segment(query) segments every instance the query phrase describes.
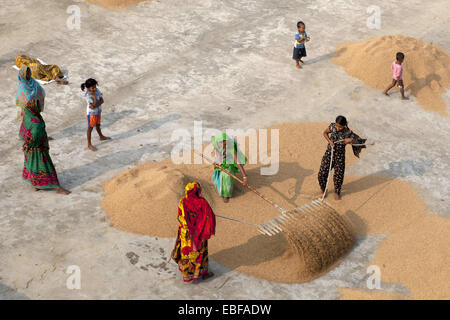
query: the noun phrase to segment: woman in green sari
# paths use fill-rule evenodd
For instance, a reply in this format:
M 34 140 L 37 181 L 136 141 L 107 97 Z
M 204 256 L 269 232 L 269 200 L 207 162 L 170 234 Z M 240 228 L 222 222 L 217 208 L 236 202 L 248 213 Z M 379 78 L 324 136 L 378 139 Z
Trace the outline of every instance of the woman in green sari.
M 19 84 L 16 98 L 16 102 L 22 113 L 23 117 L 20 129 L 19 136 L 23 140 L 24 166 L 22 175 L 23 179 L 32 185 L 36 191 L 43 189 L 56 189 L 57 193 L 68 194 L 71 192 L 64 189 L 60 186 L 55 169 L 49 154 L 49 146 L 47 134 L 45 128 L 45 123 L 41 115 L 41 112 L 44 106 L 45 93 L 41 86 L 31 77 L 31 72 L 30 68 L 23 65 L 18 75 Z
M 247 159 L 239 148 L 236 140 L 229 137 L 225 132 L 212 138 L 212 143 L 216 152 L 216 163 L 220 164 L 226 170 L 233 174 L 239 172 L 242 174 L 244 185 L 247 185 L 247 176 L 243 166 L 247 163 Z M 212 177 L 215 186 L 216 186 L 219 196 L 222 197 L 224 202 L 228 202 L 231 197 L 233 192 L 234 180 L 231 176 L 224 172 L 219 168 L 215 168 Z

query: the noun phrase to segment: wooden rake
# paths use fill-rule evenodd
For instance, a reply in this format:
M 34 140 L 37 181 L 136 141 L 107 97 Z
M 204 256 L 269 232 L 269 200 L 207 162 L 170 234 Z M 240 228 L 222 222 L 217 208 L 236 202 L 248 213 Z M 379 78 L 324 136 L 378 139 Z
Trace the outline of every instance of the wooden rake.
M 333 211 L 337 213 L 335 209 L 330 206 L 323 198 L 316 199 L 307 204 L 292 210 L 287 210 L 278 205 L 249 185 L 245 185 L 243 181 L 233 174 L 198 151 L 194 150 L 194 152 L 200 155 L 208 162 L 214 165 L 215 167 L 220 169 L 251 191 L 280 211 L 281 215 L 262 224 L 255 224 L 228 217 L 217 215 L 215 216 L 225 219 L 253 226 L 261 233 L 268 236 L 272 236 L 277 234 L 283 232 L 291 220 L 293 220 L 306 213 L 311 213 L 325 209 Z

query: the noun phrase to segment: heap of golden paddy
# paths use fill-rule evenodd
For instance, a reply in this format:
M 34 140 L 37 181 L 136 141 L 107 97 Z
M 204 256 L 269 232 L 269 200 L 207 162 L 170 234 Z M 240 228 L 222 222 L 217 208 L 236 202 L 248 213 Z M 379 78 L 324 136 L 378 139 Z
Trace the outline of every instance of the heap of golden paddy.
M 349 229 L 357 236 L 385 234 L 386 238 L 382 241 L 373 261 L 368 261 L 366 267 L 375 264 L 381 268 L 383 283 L 400 283 L 410 290 L 410 295 L 394 294 L 388 291 L 370 291 L 343 288 L 339 290 L 343 299 L 395 298 L 442 299 L 450 296 L 450 284 L 447 280 L 450 263 L 450 249 L 447 243 L 450 236 L 450 220 L 436 215 L 429 214 L 423 201 L 413 187 L 397 178 L 373 175 L 359 177 L 346 174 L 342 191 L 342 200 L 335 202 L 332 188 L 325 200 L 331 204 L 342 218 L 350 223 Z M 208 164 L 198 165 L 174 165 L 170 159 L 160 162 L 146 163 L 125 171 L 105 183 L 105 197 L 102 201 L 102 206 L 114 227 L 123 231 L 152 236 L 175 238 L 178 230 L 177 211 L 178 201 L 184 194 L 184 186 L 195 179 L 202 185 L 202 193 L 217 214 L 260 224 L 279 216 L 280 212 L 243 187 L 236 185 L 233 198 L 226 204 L 220 199 L 211 181 L 212 166 Z M 327 242 L 322 239 L 314 243 L 316 250 L 325 250 L 326 254 L 314 255 L 314 251 L 302 252 L 289 238 L 289 233 L 280 233 L 272 237 L 264 236 L 253 227 L 217 218 L 216 236 L 209 240 L 210 258 L 231 269 L 260 278 L 278 282 L 291 283 L 306 282 L 318 277 L 340 264 L 346 257 L 351 246 L 323 247 Z M 326 145 L 322 133 L 327 123 L 297 123 L 272 126 L 280 130 L 279 172 L 272 176 L 261 176 L 259 165 L 246 165 L 249 184 L 284 208 L 296 208 L 311 201 L 299 194 L 321 194 L 317 184 L 317 171 Z M 370 149 L 357 160 L 347 147 L 347 168 L 356 161 L 363 161 Z M 336 261 L 316 260 L 326 256 L 341 255 Z M 337 248 L 346 248 L 345 252 L 333 251 Z M 302 232 L 303 225 L 298 227 L 297 232 Z M 319 271 L 323 265 L 327 265 L 324 271 Z M 304 219 L 315 219 L 311 215 Z
M 381 91 L 385 89 L 392 80 L 392 72 L 390 68 L 391 63 L 395 60 L 396 52 L 403 52 L 405 56 L 403 67 L 403 78 L 406 92 L 414 96 L 424 109 L 436 112 L 448 117 L 447 104 L 442 96 L 450 87 L 450 74 L 449 70 L 450 60 L 450 55 L 440 48 L 413 38 L 400 35 L 388 35 L 369 39 L 361 42 L 342 43 L 337 48 L 337 55 L 331 60 L 344 68 L 348 74 L 361 80 L 370 86 Z
M 302 282 L 312 280 L 337 265 L 354 245 L 354 236 L 349 222 L 341 214 L 325 208 L 311 213 L 303 213 L 288 223 L 282 232 L 270 237 L 262 234 L 254 227 L 218 218 L 215 236 L 209 242 L 210 258 L 230 268 L 262 278 L 282 282 Z M 184 195 L 184 188 L 190 181 L 198 181 L 202 187 L 202 194 L 217 214 L 257 224 L 262 224 L 280 215 L 279 211 L 237 183 L 230 203 L 225 203 L 218 197 L 211 180 L 212 168 L 211 164 L 174 164 L 170 158 L 164 161 L 143 164 L 122 173 L 105 184 L 105 197 L 102 202 L 102 207 L 108 215 L 113 226 L 124 231 L 161 237 L 176 237 L 178 224 L 177 217 L 178 200 Z M 260 173 L 261 165 L 246 165 L 249 184 L 284 208 L 297 208 L 312 200 L 298 195 L 302 193 L 318 194 L 317 171 L 326 144 L 320 134 L 326 124 L 289 124 L 276 127 L 280 130 L 280 149 L 278 174 L 263 177 Z M 305 144 L 292 141 L 305 141 L 306 135 L 311 143 L 311 150 L 305 150 Z M 323 145 L 323 149 L 313 148 L 314 143 Z M 349 163 L 355 160 L 353 156 L 349 156 Z

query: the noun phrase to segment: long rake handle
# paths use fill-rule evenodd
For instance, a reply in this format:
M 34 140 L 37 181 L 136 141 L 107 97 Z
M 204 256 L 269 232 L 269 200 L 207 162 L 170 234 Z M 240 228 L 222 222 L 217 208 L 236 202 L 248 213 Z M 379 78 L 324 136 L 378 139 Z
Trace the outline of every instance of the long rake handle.
M 247 222 L 237 219 L 229 217 L 219 215 L 215 214 L 215 216 L 225 219 L 237 222 L 244 224 L 249 225 L 256 227 L 259 227 L 259 225 Z
M 236 176 L 225 169 L 220 165 L 216 163 L 211 159 L 210 159 L 201 153 L 195 150 L 193 151 L 200 155 L 204 158 L 204 159 L 213 164 L 215 167 L 220 169 L 233 178 L 248 189 L 256 194 L 264 200 L 279 210 L 279 211 L 284 212 L 285 210 L 281 207 L 279 206 L 271 200 L 267 198 L 255 189 L 249 185 L 245 185 L 243 181 Z
M 334 153 L 334 146 L 332 147 L 331 148 L 330 163 L 328 173 L 326 185 L 325 190 L 323 193 L 321 198 L 319 199 L 322 201 L 323 201 L 325 197 L 328 190 L 329 179 L 331 175 L 332 166 L 334 158 L 333 159 Z M 345 141 L 343 140 L 339 140 L 334 142 L 336 144 L 341 144 Z M 365 146 L 365 144 L 350 144 L 353 146 Z

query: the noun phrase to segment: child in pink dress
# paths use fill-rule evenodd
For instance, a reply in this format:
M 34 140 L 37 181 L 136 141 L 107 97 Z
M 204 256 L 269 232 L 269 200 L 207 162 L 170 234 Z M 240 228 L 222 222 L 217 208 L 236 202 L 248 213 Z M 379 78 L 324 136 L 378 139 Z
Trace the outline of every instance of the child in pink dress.
M 397 52 L 396 57 L 396 61 L 392 62 L 391 67 L 393 71 L 393 80 L 392 82 L 384 92 L 385 95 L 389 96 L 388 91 L 394 87 L 397 84 L 400 90 L 402 100 L 408 100 L 408 99 L 404 94 L 404 86 L 402 78 L 402 73 L 403 69 L 402 64 L 404 60 L 404 54 L 401 52 Z

